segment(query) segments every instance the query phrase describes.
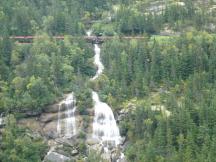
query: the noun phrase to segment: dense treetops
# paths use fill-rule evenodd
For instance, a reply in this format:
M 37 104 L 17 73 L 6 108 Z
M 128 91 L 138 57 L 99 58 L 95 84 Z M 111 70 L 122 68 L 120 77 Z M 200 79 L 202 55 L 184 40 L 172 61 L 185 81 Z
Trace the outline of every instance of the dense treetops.
M 29 132 L 24 129 L 25 128 L 17 127 L 16 120 L 13 115 L 9 115 L 7 119 L 5 129 L 3 133 L 0 148 L 0 156 L 1 162 L 30 162 L 28 161 L 37 162 L 42 161 L 44 155 L 48 148 L 46 146 L 42 139 L 39 138 L 34 135 L 36 137 L 31 137 Z
M 35 35 L 40 30 L 52 35 L 76 35 L 85 34 L 85 30 L 92 23 L 95 31 L 101 31 L 105 34 L 110 35 L 123 33 L 124 34 L 142 34 L 146 33 L 150 34 L 157 33 L 166 28 L 167 29 L 181 32 L 193 28 L 200 30 L 206 30 L 211 32 L 215 32 L 215 7 L 214 9 L 215 2 L 211 1 L 205 2 L 188 0 L 180 1 L 182 2 L 171 0 L 163 1 L 141 0 L 137 1 L 125 0 L 111 1 L 113 0 L 77 0 L 64 0 L 60 1 L 54 0 L 50 0 L 44 1 L 40 0 L 36 1 L 18 0 L 2 0 L 0 3 L 0 24 L 1 22 L 0 33 L 1 36 L 14 35 Z
M 214 161 L 215 155 L 214 149 L 215 145 L 215 117 L 216 113 L 215 108 L 215 94 L 216 76 L 215 51 L 215 37 L 205 32 L 190 32 L 175 38 L 170 38 L 166 41 L 155 40 L 137 41 L 138 40 L 125 41 L 115 40 L 107 42 L 103 45 L 102 57 L 106 68 L 105 73 L 99 84 L 105 99 L 114 108 L 125 107 L 130 109 L 130 117 L 120 123 L 122 134 L 126 135 L 131 143 L 128 146 L 126 153 L 129 161 L 157 162 L 182 161 L 186 162 L 193 161 Z M 163 113 L 164 109 L 161 109 L 161 113 L 157 111 L 152 111 L 154 106 L 163 107 L 171 113 L 168 116 Z M 135 110 L 131 109 L 135 106 Z
M 93 75 L 93 63 L 90 63 L 89 59 L 94 55 L 87 45 L 77 40 L 76 42 L 66 38 L 64 42 L 55 42 L 45 34 L 44 37 L 36 40 L 30 45 L 25 45 L 13 44 L 9 50 L 12 52 L 5 55 L 4 50 L 9 42 L 1 41 L 2 48 L 1 57 L 2 64 L 1 65 L 1 93 L 0 105 L 1 110 L 16 110 L 20 111 L 34 108 L 35 111 L 40 110 L 45 105 L 54 101 L 56 97 L 60 95 L 65 91 L 69 90 L 77 84 L 75 84 L 77 76 L 84 77 Z

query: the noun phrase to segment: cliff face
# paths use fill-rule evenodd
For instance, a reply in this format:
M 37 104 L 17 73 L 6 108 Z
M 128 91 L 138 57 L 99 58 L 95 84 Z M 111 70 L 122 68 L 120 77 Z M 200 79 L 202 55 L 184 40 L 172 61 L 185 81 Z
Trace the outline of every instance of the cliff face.
M 123 155 L 121 154 L 122 146 L 124 142 L 125 138 L 122 139 L 121 144 L 117 148 L 111 145 L 110 146 L 109 151 L 105 152 L 103 144 L 98 140 L 92 138 L 92 133 L 93 127 L 92 127 L 94 115 L 94 108 L 88 108 L 88 115 L 80 115 L 77 110 L 75 114 L 76 118 L 76 124 L 77 134 L 70 138 L 66 138 L 62 136 L 59 136 L 57 129 L 58 122 L 59 118 L 63 119 L 63 120 L 67 118 L 66 113 L 67 109 L 65 104 L 62 104 L 60 112 L 59 110 L 59 106 L 61 102 L 50 105 L 45 108 L 43 113 L 39 115 L 34 117 L 30 116 L 23 118 L 18 121 L 19 125 L 26 127 L 36 134 L 40 134 L 47 142 L 50 148 L 50 150 L 45 157 L 44 162 L 49 161 L 53 162 L 58 161 L 76 160 L 85 157 L 89 154 L 89 150 L 96 152 L 104 159 L 114 162 L 118 160 L 123 161 L 126 159 L 118 159 Z M 62 129 L 66 129 L 63 126 Z M 67 95 L 64 97 L 67 98 Z
M 81 144 L 85 144 L 84 140 L 86 135 L 84 134 L 88 133 L 88 130 L 85 130 L 83 126 L 84 126 L 83 121 L 84 117 L 76 113 L 75 115 L 76 117 L 76 125 L 77 131 L 78 133 L 74 136 L 70 138 L 65 138 L 59 135 L 58 131 L 57 130 L 58 122 L 60 119 L 64 121 L 68 119 L 67 112 L 67 105 L 65 104 L 61 102 L 50 105 L 45 108 L 44 107 L 44 112 L 43 112 L 37 116 L 32 117 L 32 115 L 30 115 L 25 118 L 23 118 L 18 121 L 19 125 L 26 127 L 32 131 L 33 132 L 41 135 L 47 142 L 50 148 L 50 150 L 44 160 L 45 161 L 60 162 L 58 161 L 63 162 L 69 160 L 76 159 L 79 157 L 79 153 L 82 154 L 81 152 L 83 148 L 82 148 Z M 62 127 L 62 132 L 65 132 L 66 127 Z M 67 94 L 63 100 L 63 101 L 67 98 Z M 61 105 L 61 109 L 59 109 L 60 104 Z M 85 133 L 82 132 L 87 132 Z

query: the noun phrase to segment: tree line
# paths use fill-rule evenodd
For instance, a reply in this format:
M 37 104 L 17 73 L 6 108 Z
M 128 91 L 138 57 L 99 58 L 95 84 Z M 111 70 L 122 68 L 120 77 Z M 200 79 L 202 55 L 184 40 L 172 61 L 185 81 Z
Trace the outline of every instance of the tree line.
M 192 162 L 215 161 L 215 153 L 214 148 L 216 144 L 215 130 L 215 117 L 216 113 L 215 104 L 216 67 L 215 60 L 215 42 L 216 36 L 203 32 L 199 32 L 195 31 L 186 33 L 181 36 L 164 40 L 150 38 L 142 41 L 132 40 L 131 41 L 119 40 L 107 41 L 102 48 L 102 60 L 105 66 L 105 72 L 96 85 L 102 89 L 101 95 L 117 112 L 122 108 L 128 108 L 124 105 L 129 105 L 129 116 L 120 122 L 121 129 L 121 133 L 127 137 L 129 143 L 126 149 L 126 155 L 129 161 L 158 162 L 172 162 L 177 161 Z M 170 115 L 163 114 L 163 110 L 159 111 L 152 110 L 154 106 L 165 107 L 170 113 Z M 135 110 L 130 108 L 134 106 Z

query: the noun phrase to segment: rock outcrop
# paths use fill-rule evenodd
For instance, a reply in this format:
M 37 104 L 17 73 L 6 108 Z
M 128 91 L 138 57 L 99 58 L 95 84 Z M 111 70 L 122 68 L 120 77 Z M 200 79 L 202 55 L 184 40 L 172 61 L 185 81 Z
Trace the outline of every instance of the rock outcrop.
M 44 162 L 65 162 L 70 160 L 72 159 L 68 157 L 61 154 L 54 152 L 52 152 L 47 155 L 46 156 L 44 160 Z

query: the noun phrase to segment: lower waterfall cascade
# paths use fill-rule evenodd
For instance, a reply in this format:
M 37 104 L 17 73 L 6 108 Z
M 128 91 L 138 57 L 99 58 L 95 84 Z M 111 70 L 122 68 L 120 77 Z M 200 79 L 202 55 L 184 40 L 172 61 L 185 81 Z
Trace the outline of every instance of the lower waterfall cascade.
M 114 144 L 116 147 L 119 143 L 120 145 L 121 137 L 119 132 L 119 128 L 117 126 L 112 110 L 107 104 L 100 101 L 97 93 L 93 91 L 92 94 L 93 99 L 94 103 L 95 115 L 93 125 L 93 138 L 97 138 L 98 139 L 103 141 L 101 142 L 114 142 Z

